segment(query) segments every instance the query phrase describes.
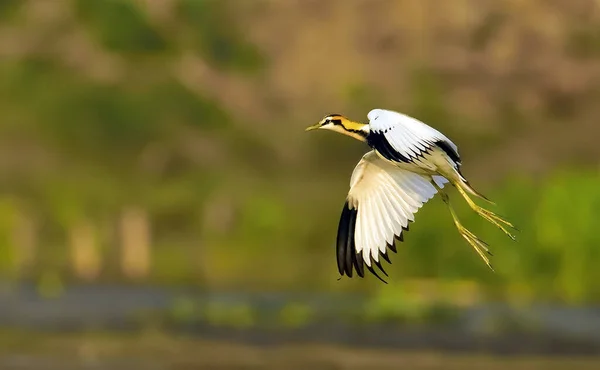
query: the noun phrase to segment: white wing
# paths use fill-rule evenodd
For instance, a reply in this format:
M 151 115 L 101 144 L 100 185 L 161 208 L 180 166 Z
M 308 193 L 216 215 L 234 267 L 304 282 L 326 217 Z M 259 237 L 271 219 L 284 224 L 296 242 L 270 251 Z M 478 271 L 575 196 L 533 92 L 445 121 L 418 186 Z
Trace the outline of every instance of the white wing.
M 461 164 L 457 146 L 453 142 L 440 132 L 424 123 L 414 118 L 404 114 L 389 110 L 381 109 L 373 109 L 368 113 L 369 125 L 371 134 L 369 139 L 371 146 L 383 155 L 386 159 L 404 162 L 410 162 L 429 150 L 436 146 L 443 150 L 457 166 Z
M 337 243 L 337 257 L 339 274 L 351 276 L 354 267 L 360 277 L 364 276 L 364 265 L 379 278 L 372 268 L 372 261 L 385 273 L 381 267 L 379 260 L 380 255 L 389 262 L 387 255 L 387 246 L 394 250 L 394 238 L 401 238 L 402 231 L 408 229 L 409 222 L 414 220 L 415 213 L 437 193 L 437 189 L 432 185 L 431 181 L 444 182 L 441 178 L 437 180 L 402 169 L 371 151 L 364 155 L 352 174 L 349 194 L 340 220 Z

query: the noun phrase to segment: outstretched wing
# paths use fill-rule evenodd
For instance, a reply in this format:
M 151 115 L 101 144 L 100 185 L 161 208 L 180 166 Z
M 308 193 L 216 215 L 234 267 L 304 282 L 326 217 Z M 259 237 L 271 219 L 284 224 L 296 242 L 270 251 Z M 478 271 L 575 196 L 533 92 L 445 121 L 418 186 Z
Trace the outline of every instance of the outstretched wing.
M 373 268 L 373 263 L 387 276 L 380 263 L 380 256 L 390 263 L 387 253 L 388 248 L 395 252 L 394 238 L 402 239 L 402 232 L 408 229 L 408 224 L 413 221 L 416 212 L 437 193 L 437 189 L 431 184 L 432 178 L 424 176 L 402 169 L 377 155 L 373 150 L 364 155 L 354 170 L 351 179 L 349 192 L 340 219 L 337 238 L 337 263 L 340 274 L 352 277 L 354 269 L 360 277 L 364 277 L 364 266 L 382 281 Z M 439 183 L 443 186 L 444 180 L 436 179 Z
M 454 162 L 455 168 L 459 167 L 461 162 L 457 146 L 449 139 L 437 130 L 414 118 L 401 113 L 382 109 L 373 109 L 368 114 L 370 133 L 367 140 L 370 146 L 377 151 L 385 158 L 392 161 L 409 163 L 421 157 L 429 151 L 439 148 Z

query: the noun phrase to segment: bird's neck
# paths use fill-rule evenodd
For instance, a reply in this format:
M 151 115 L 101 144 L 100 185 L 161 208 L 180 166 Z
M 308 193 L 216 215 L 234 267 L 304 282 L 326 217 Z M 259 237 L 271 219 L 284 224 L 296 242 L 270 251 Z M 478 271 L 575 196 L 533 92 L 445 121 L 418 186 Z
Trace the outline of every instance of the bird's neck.
M 347 120 L 343 120 L 340 125 L 336 125 L 336 128 L 340 128 L 337 131 L 343 134 L 363 142 L 366 142 L 370 131 L 368 124 Z

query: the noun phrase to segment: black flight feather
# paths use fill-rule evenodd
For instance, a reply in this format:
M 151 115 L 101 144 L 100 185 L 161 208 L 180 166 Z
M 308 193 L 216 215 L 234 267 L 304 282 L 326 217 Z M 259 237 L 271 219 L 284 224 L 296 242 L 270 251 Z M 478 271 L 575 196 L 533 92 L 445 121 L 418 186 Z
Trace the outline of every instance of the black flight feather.
M 380 256 L 387 262 L 390 264 L 391 264 L 391 259 L 390 261 L 389 257 L 387 253 L 381 253 L 380 251 Z
M 353 213 L 356 214 L 356 210 L 351 210 L 347 201 L 346 201 L 339 221 L 336 246 L 337 263 L 339 274 L 344 275 L 348 271 L 347 262 L 347 254 L 353 252 L 348 250 L 348 241 L 350 237 L 350 227 L 353 217 Z M 351 277 L 351 269 L 349 275 Z M 352 234 L 352 240 L 353 238 L 353 232 Z
M 341 214 L 338 229 L 336 244 L 336 251 L 338 271 L 343 276 L 345 275 L 351 278 L 355 269 L 358 276 L 363 278 L 366 263 L 362 254 L 356 252 L 355 238 L 355 229 L 358 209 L 350 209 L 348 201 L 346 201 Z M 387 284 L 385 280 L 380 277 L 372 265 L 375 265 L 385 276 L 389 276 L 382 266 L 380 261 L 375 261 L 369 256 L 369 261 L 372 266 L 366 265 L 367 270 L 381 281 Z M 403 231 L 399 235 L 395 235 L 395 240 L 404 241 L 404 231 L 409 231 L 409 225 L 402 227 Z M 391 264 L 387 250 L 379 253 L 382 259 Z M 387 248 L 397 254 L 397 249 L 394 242 L 387 244 Z
M 367 142 L 370 147 L 378 151 L 382 156 L 388 160 L 392 161 L 408 163 L 412 161 L 394 149 L 386 139 L 384 134 L 380 132 L 375 131 L 371 131 L 367 137 Z
M 424 155 L 431 152 L 433 143 L 429 142 L 421 142 L 423 149 L 418 147 L 412 150 L 408 157 L 394 149 L 385 136 L 385 132 L 377 131 L 371 131 L 367 136 L 367 142 L 369 146 L 381 154 L 385 159 L 396 162 L 411 163 L 415 159 L 419 157 L 424 158 Z M 458 158 L 458 154 L 444 141 L 439 141 L 434 144 L 436 144 L 449 155 L 451 159 Z M 457 163 L 461 163 L 459 158 Z
M 446 153 L 451 160 L 458 164 L 461 164 L 461 160 L 459 155 L 456 150 L 453 149 L 448 142 L 444 140 L 442 140 L 435 142 L 435 144 Z

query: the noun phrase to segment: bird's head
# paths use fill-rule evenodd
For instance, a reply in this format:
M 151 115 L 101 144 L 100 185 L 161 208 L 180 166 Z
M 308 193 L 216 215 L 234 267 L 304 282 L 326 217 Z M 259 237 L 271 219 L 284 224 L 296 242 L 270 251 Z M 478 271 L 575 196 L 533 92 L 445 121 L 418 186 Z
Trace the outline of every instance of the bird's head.
M 306 128 L 306 131 L 310 131 L 318 129 L 324 129 L 333 131 L 350 136 L 362 141 L 365 141 L 369 132 L 367 124 L 352 121 L 340 114 L 329 114 L 322 119 L 316 124 Z
M 306 131 L 310 131 L 318 129 L 326 129 L 336 131 L 336 126 L 338 127 L 343 126 L 343 122 L 349 120 L 343 116 L 339 114 L 331 114 L 326 116 L 322 119 L 316 124 L 306 128 Z

